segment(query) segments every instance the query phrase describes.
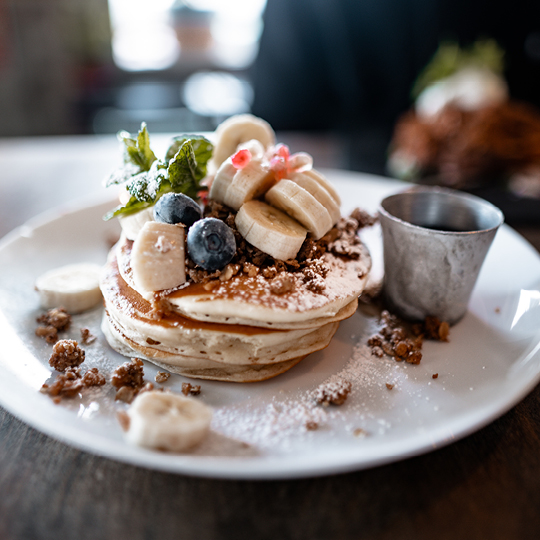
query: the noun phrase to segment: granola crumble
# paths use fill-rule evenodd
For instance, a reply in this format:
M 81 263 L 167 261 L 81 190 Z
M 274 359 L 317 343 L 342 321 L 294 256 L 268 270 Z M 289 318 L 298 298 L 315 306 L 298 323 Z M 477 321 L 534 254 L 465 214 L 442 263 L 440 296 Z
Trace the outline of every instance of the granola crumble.
M 93 335 L 88 328 L 82 328 L 80 329 L 81 335 L 81 343 L 86 345 L 91 344 L 98 339 Z
M 409 325 L 388 311 L 382 310 L 380 320 L 382 325 L 378 334 L 374 334 L 368 339 L 367 343 L 371 350 L 372 355 L 381 358 L 386 354 L 399 362 L 404 361 L 411 364 L 419 364 L 422 359 L 421 351 L 424 339 L 431 339 L 448 342 L 449 326 L 447 322 L 441 322 L 437 317 L 427 317 L 423 323 L 417 323 Z
M 382 325 L 378 334 L 371 336 L 367 342 L 372 351 L 372 355 L 382 358 L 385 353 L 388 356 L 394 357 L 396 361 L 408 361 L 409 357 L 413 351 L 418 351 L 421 347 L 421 341 L 409 339 L 405 328 L 399 325 L 399 319 L 384 309 L 381 314 L 381 321 Z M 417 360 L 419 356 L 415 355 L 413 359 Z
M 82 377 L 82 382 L 85 387 L 102 386 L 106 384 L 106 380 L 105 376 L 99 373 L 98 369 L 94 367 L 89 369 Z
M 53 348 L 53 351 L 49 360 L 49 365 L 58 371 L 62 372 L 71 367 L 77 367 L 85 360 L 85 352 L 78 346 L 78 342 L 74 340 L 66 339 L 56 342 Z
M 340 379 L 335 381 L 324 383 L 317 388 L 315 392 L 315 399 L 318 404 L 326 405 L 330 404 L 341 405 L 345 402 L 352 388 L 352 383 L 344 379 Z
M 227 281 L 229 280 L 239 272 L 241 268 L 239 264 L 228 264 L 221 272 L 219 279 L 221 281 Z
M 159 384 L 165 383 L 170 377 L 171 374 L 168 372 L 164 372 L 158 371 L 158 372 L 155 377 L 155 382 Z
M 331 230 L 322 238 L 316 241 L 308 234 L 295 259 L 283 261 L 274 258 L 246 242 L 237 230 L 235 223 L 236 211 L 215 201 L 209 201 L 204 211 L 204 216 L 217 218 L 225 222 L 233 231 L 236 243 L 236 253 L 232 261 L 222 271 L 208 272 L 200 268 L 187 257 L 186 268 L 190 280 L 196 283 L 208 284 L 209 290 L 215 285 L 209 283 L 227 281 L 240 272 L 252 277 L 260 275 L 271 281 L 285 273 L 290 275 L 301 271 L 303 281 L 310 290 L 320 293 L 324 290 L 324 278 L 328 272 L 320 258 L 328 251 L 338 256 L 358 260 L 364 248 L 357 234 L 360 228 L 373 225 L 377 219 L 356 208 L 351 218 L 341 218 Z M 282 290 L 276 285 L 274 290 Z M 286 294 L 282 293 L 271 291 L 275 294 Z
M 68 329 L 71 323 L 71 316 L 64 308 L 58 307 L 49 310 L 35 320 L 40 324 L 34 333 L 39 337 L 43 338 L 50 344 L 55 343 L 58 339 L 58 332 L 64 331 Z
M 199 385 L 193 385 L 190 383 L 183 382 L 185 383 L 182 383 L 182 392 L 185 396 L 192 395 L 199 395 L 201 392 L 201 386 Z
M 71 323 L 71 316 L 63 307 L 57 307 L 49 310 L 44 314 L 37 318 L 37 322 L 42 324 L 45 326 L 52 326 L 59 331 L 64 331 L 68 329 Z
M 428 339 L 443 341 L 448 341 L 449 329 L 449 324 L 446 322 L 441 322 L 438 317 L 431 316 L 425 318 L 423 329 L 425 334 Z
M 242 269 L 243 273 L 248 275 L 248 277 L 255 277 L 259 272 L 259 268 L 255 265 L 251 263 L 247 262 L 245 262 Z
M 52 344 L 56 343 L 58 339 L 58 331 L 55 327 L 51 326 L 38 326 L 35 332 L 36 336 L 41 337 L 45 339 L 47 343 Z
M 61 397 L 68 397 L 68 398 L 76 396 L 84 387 L 81 377 L 80 370 L 79 368 L 70 368 L 72 367 L 66 369 L 64 373 L 60 373 L 51 385 L 45 384 L 42 386 L 41 391 L 55 398 L 55 403 L 59 403 Z
M 326 288 L 326 284 L 324 280 L 321 276 L 317 275 L 310 280 L 306 282 L 306 288 L 311 291 L 316 293 L 319 294 L 323 293 Z
M 144 378 L 144 364 L 142 360 L 138 358 L 132 358 L 131 360 L 125 362 L 114 370 L 111 380 L 112 385 L 116 388 L 129 387 L 135 389 L 140 389 L 144 383 L 143 376 Z
M 295 289 L 295 280 L 293 276 L 289 273 L 284 273 L 273 279 L 270 283 L 270 290 L 272 294 L 279 295 L 285 294 L 291 292 Z
M 350 217 L 358 222 L 359 228 L 370 227 L 377 223 L 378 219 L 377 217 L 370 214 L 366 211 L 362 209 L 357 207 L 351 212 Z
M 337 235 L 336 239 L 328 243 L 327 249 L 333 254 L 346 257 L 352 259 L 359 259 L 364 248 L 362 243 L 357 234 L 360 227 L 359 222 L 353 218 L 341 218 L 335 226 L 339 234 Z

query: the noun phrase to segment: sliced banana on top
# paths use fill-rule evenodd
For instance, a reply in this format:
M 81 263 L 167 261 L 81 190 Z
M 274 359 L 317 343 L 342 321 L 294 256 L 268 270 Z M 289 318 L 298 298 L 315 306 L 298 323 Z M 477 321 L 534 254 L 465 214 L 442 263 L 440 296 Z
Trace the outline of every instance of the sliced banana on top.
M 72 314 L 79 313 L 95 306 L 101 301 L 102 297 L 99 285 L 99 278 L 101 271 L 101 266 L 87 263 L 80 263 L 60 267 L 47 272 L 39 277 L 35 283 L 35 287 L 39 294 L 41 308 L 47 309 L 62 307 Z
M 304 174 L 314 179 L 326 189 L 338 205 L 341 206 L 341 199 L 336 189 L 332 183 L 323 175 L 318 171 L 314 169 L 309 170 L 303 171 L 303 175 Z
M 264 148 L 267 148 L 275 143 L 275 134 L 271 126 L 265 121 L 250 114 L 243 114 L 230 117 L 217 127 L 215 133 L 215 141 L 213 155 L 210 165 L 214 172 L 229 157 L 235 153 L 240 144 L 254 139 L 260 142 Z
M 184 227 L 180 225 L 149 221 L 143 227 L 133 244 L 131 255 L 131 265 L 135 284 L 138 291 L 144 293 L 174 288 L 186 282 L 185 261 Z
M 208 195 L 209 199 L 225 204 L 225 202 L 227 191 L 234 177 L 238 170 L 233 164 L 231 159 L 229 156 L 220 166 L 215 174 L 210 187 Z
M 209 193 L 209 197 L 230 207 L 237 210 L 247 201 L 258 197 L 266 192 L 275 182 L 274 174 L 266 163 L 258 159 L 253 159 L 244 167 L 238 170 L 233 164 L 230 156 L 219 168 L 213 180 Z
M 124 435 L 128 442 L 135 445 L 174 452 L 183 452 L 200 443 L 208 433 L 212 417 L 212 410 L 201 402 L 194 399 L 167 392 L 149 391 L 138 395 L 131 405 L 127 413 L 130 419 L 128 428 Z
M 154 221 L 153 210 L 153 206 L 144 209 L 136 213 L 124 216 L 120 215 L 118 218 L 123 231 L 127 239 L 131 240 L 135 240 L 143 227 L 148 221 Z
M 313 177 L 301 172 L 299 173 L 294 173 L 288 178 L 313 195 L 317 200 L 320 203 L 327 209 L 331 217 L 333 226 L 340 219 L 341 215 L 339 206 L 335 201 L 327 190 L 318 182 Z
M 242 143 L 238 145 L 236 151 L 244 150 L 248 150 L 250 152 L 252 159 L 263 159 L 266 153 L 266 149 L 261 142 L 255 139 L 250 140 Z
M 311 170 L 313 165 L 313 157 L 309 154 L 305 152 L 299 152 L 290 156 L 289 162 L 289 166 L 292 170 L 300 172 Z
M 258 160 L 252 160 L 243 168 L 238 170 L 227 190 L 225 204 L 233 209 L 237 210 L 247 201 L 258 197 L 266 192 L 275 182 L 275 177 L 269 166 Z
M 239 232 L 245 240 L 262 251 L 277 259 L 286 260 L 295 258 L 305 239 L 307 232 L 298 222 L 279 210 L 259 200 L 252 200 L 245 203 L 238 212 L 235 219 L 235 223 Z
M 313 195 L 293 181 L 287 179 L 283 179 L 266 192 L 265 199 L 271 205 L 281 209 L 290 216 L 297 220 L 301 224 L 310 232 L 316 240 L 321 238 L 327 232 L 332 228 L 332 219 L 329 212 Z

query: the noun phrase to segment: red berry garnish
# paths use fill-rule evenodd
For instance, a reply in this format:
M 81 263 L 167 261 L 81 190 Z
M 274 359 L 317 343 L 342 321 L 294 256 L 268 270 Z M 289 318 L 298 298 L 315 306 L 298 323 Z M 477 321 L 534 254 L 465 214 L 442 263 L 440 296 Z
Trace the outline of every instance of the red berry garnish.
M 288 161 L 290 154 L 289 148 L 287 145 L 280 143 L 275 148 L 275 154 L 280 157 L 281 157 L 286 161 Z
M 197 195 L 201 202 L 203 206 L 206 206 L 208 203 L 208 190 L 206 189 L 207 190 L 202 190 L 198 191 Z
M 237 169 L 242 169 L 248 165 L 252 157 L 250 151 L 246 149 L 242 149 L 235 153 L 231 158 L 233 166 Z

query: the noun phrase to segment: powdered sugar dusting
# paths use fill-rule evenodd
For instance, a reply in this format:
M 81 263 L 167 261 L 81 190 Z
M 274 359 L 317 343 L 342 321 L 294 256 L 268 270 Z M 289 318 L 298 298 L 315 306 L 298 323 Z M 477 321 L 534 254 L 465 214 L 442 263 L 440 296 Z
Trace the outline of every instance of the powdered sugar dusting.
M 271 403 L 249 407 L 245 403 L 221 407 L 215 411 L 213 425 L 215 430 L 228 437 L 243 441 L 263 451 L 275 453 L 288 453 L 308 441 L 323 437 L 331 440 L 332 436 L 345 434 L 355 439 L 385 434 L 393 426 L 383 411 L 378 412 L 371 406 L 373 402 L 388 398 L 389 391 L 386 384 L 394 385 L 397 392 L 406 375 L 407 368 L 389 359 L 381 359 L 372 355 L 370 349 L 366 344 L 368 327 L 359 337 L 350 358 L 342 368 L 311 388 L 302 390 L 289 400 L 279 395 L 273 397 Z M 334 405 L 327 403 L 317 403 L 321 389 L 335 390 L 337 395 L 345 388 L 350 389 L 342 405 Z
M 165 237 L 161 235 L 159 235 L 155 245 L 155 247 L 158 251 L 162 253 L 166 253 L 170 251 L 174 247 L 172 243 Z
M 247 412 L 243 406 L 222 407 L 214 413 L 214 423 L 219 431 L 223 432 L 229 437 L 241 440 L 265 450 L 275 450 L 281 447 L 284 451 L 292 444 L 293 438 L 304 437 L 313 432 L 317 427 L 326 424 L 327 412 L 306 395 L 298 399 L 280 401 L 276 398 L 268 405 Z

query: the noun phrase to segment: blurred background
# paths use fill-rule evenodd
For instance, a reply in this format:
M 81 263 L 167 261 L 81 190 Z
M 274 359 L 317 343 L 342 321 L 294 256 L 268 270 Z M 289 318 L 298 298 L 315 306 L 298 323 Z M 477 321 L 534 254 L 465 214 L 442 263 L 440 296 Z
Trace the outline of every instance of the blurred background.
M 257 57 L 265 0 L 47 0 L 0 0 L 0 136 L 64 134 L 114 133 L 120 129 L 137 130 L 144 119 L 152 132 L 170 132 L 211 129 L 224 117 L 249 110 L 253 101 L 253 87 L 246 74 Z
M 504 77 L 511 98 L 540 106 L 540 3 L 526 0 L 499 3 L 483 0 L 49 0 L 0 0 L 0 138 L 85 134 L 112 134 L 123 128 L 134 133 L 145 120 L 151 133 L 213 130 L 226 116 L 249 111 L 268 120 L 277 131 L 311 133 L 314 146 L 336 167 L 388 175 L 388 149 L 398 119 L 413 106 L 412 86 L 443 40 L 450 39 L 465 47 L 482 38 L 494 39 L 504 52 Z

